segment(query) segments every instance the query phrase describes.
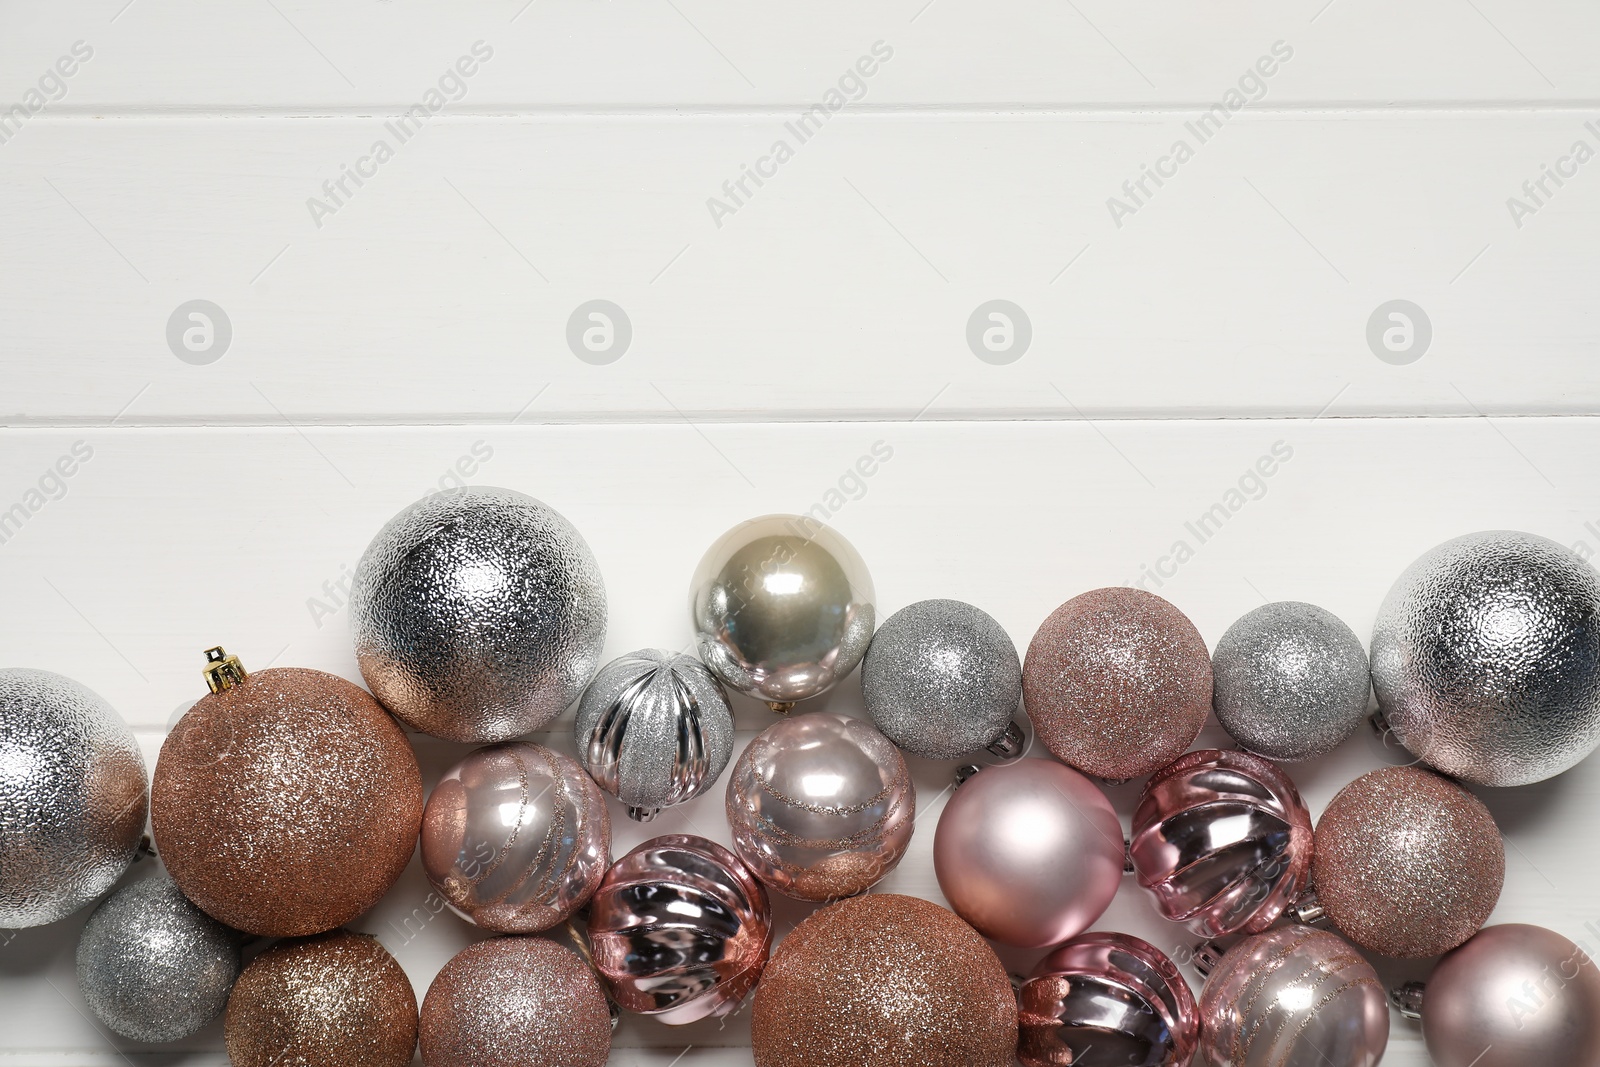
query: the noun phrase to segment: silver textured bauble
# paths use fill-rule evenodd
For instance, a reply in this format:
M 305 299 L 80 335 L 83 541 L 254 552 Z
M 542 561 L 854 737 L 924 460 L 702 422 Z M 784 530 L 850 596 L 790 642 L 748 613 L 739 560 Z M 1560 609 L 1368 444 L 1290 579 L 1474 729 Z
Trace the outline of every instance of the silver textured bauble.
M 978 608 L 957 600 L 929 599 L 906 606 L 893 614 L 880 626 L 863 661 L 861 679 L 867 710 L 877 727 L 902 749 L 928 759 L 957 759 L 997 743 L 1005 735 L 1021 698 L 1021 663 L 1012 640 L 996 620 Z
M 657 649 L 642 649 L 613 660 L 599 671 L 581 698 L 574 723 L 578 757 L 600 787 L 626 804 L 632 817 L 645 820 L 662 808 L 694 798 L 710 787 L 726 766 L 732 751 L 733 718 L 721 683 L 695 658 Z
M 0 670 L 0 928 L 33 927 L 58 920 L 105 894 L 133 862 L 145 824 L 148 808 L 148 780 L 141 752 L 129 727 L 101 697 L 69 678 L 46 671 L 16 668 Z
M 1273 602 L 1254 609 L 1229 627 L 1213 653 L 1214 708 L 1221 725 L 1246 749 L 1278 761 L 1300 761 L 1322 757 L 1347 739 L 1366 720 L 1370 683 L 1366 652 L 1356 634 L 1332 613 L 1314 605 L 1297 602 Z
M 863 559 L 841 535 L 808 516 L 776 514 L 746 521 L 724 534 L 707 551 L 693 575 L 689 605 L 701 658 L 729 687 L 782 709 L 825 691 L 856 668 L 871 641 L 876 621 L 873 584 Z
M 221 1015 L 241 968 L 241 935 L 211 918 L 183 896 L 166 872 L 126 886 L 99 905 L 83 928 L 76 954 L 77 980 L 85 1001 L 99 1021 L 121 1036 L 147 1042 L 173 1041 L 194 1033 Z
M 1483 785 L 1514 786 L 1543 780 L 1571 768 L 1600 744 L 1600 576 L 1575 553 L 1549 539 L 1514 531 L 1486 531 L 1455 538 L 1431 549 L 1409 567 L 1390 590 L 1377 615 L 1371 649 L 1372 678 L 1379 705 L 1400 743 L 1423 761 L 1458 778 Z
M 478 743 L 502 741 L 545 726 L 577 698 L 598 664 L 607 625 L 606 591 L 595 559 L 580 533 L 554 509 L 522 493 L 499 488 L 471 487 L 430 497 L 401 511 L 375 536 L 358 565 L 350 596 L 357 658 L 369 688 L 387 708 L 414 729 L 452 741 Z

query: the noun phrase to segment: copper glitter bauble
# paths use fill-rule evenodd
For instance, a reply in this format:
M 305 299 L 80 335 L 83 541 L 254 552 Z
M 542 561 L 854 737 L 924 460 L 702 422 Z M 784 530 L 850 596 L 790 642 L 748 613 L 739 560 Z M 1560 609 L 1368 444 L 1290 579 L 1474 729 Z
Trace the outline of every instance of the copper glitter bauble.
M 1424 958 L 1440 954 L 1465 942 L 1486 922 L 1499 898 L 1504 876 L 1504 843 L 1492 815 L 1479 799 L 1450 781 L 1416 766 L 1383 768 L 1354 780 L 1334 797 L 1316 825 L 1312 869 L 1318 901 L 1339 930 L 1359 946 L 1391 957 Z
M 506 936 L 473 944 L 454 956 L 437 975 L 424 998 L 419 1032 L 423 1067 L 605 1067 L 610 1048 L 611 1020 L 606 999 L 593 972 L 574 952 L 551 941 L 538 937 Z
M 453 910 L 474 924 L 495 932 L 528 933 L 543 931 L 564 921 L 591 897 L 610 865 L 610 822 L 603 794 L 575 760 L 550 749 L 523 741 L 485 747 L 468 755 L 444 774 L 427 801 L 421 833 L 422 863 L 429 880 Z
M 1004 967 L 978 933 L 948 910 L 923 899 L 890 894 L 874 894 L 829 905 L 804 920 L 781 942 L 756 989 L 752 1018 L 752 1050 L 757 1067 L 1013 1067 L 1018 1040 L 1017 1003 Z
M 1088 773 L 1116 781 L 1149 773 L 1184 752 L 1195 739 L 1211 710 L 1213 680 L 1210 656 L 1198 631 L 1184 614 L 1163 598 L 1136 588 L 1118 587 L 1089 591 L 1066 602 L 1045 620 L 1030 643 L 1022 672 L 1025 706 L 1039 737 L 1055 757 Z
M 404 1067 L 411 1062 L 416 1041 L 418 1013 L 416 998 L 404 970 L 374 937 L 340 930 L 310 939 L 280 943 L 262 954 L 242 972 L 229 999 L 224 1022 L 225 1045 L 232 1067 Z
M 411 858 L 421 820 L 422 788 L 418 763 L 403 731 L 370 694 L 340 677 L 314 670 L 279 667 L 246 676 L 236 660 L 217 649 L 208 674 L 218 690 L 198 701 L 182 718 L 162 746 L 153 780 L 151 810 L 155 843 L 173 879 L 188 898 L 223 924 L 261 936 L 302 936 L 336 928 L 365 912 L 391 887 Z

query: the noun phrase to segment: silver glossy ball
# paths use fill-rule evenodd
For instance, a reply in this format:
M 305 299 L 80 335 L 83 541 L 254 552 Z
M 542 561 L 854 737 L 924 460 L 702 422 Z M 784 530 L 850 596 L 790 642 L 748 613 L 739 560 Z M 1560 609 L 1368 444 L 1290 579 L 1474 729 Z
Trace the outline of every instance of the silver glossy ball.
M 1356 634 L 1332 613 L 1314 605 L 1297 602 L 1275 602 L 1253 609 L 1230 626 L 1213 653 L 1214 707 L 1220 723 L 1245 749 L 1278 761 L 1301 761 L 1322 757 L 1342 743 L 1366 720 L 1370 681 L 1366 652 Z
M 16 668 L 0 670 L 0 928 L 32 927 L 57 921 L 105 894 L 132 864 L 144 829 L 148 808 L 148 780 L 142 755 L 129 727 L 103 699 L 77 682 L 52 672 Z
M 806 516 L 778 514 L 745 521 L 720 537 L 703 556 L 691 582 L 690 609 L 701 658 L 729 687 L 784 710 L 796 702 L 822 693 L 856 668 L 871 641 L 876 619 L 873 584 L 863 559 L 839 533 Z
M 596 561 L 580 533 L 557 511 L 525 494 L 500 488 L 470 487 L 411 504 L 388 522 L 369 545 L 356 570 L 350 600 L 357 657 L 365 681 L 384 706 L 414 729 L 451 741 L 481 743 L 506 740 L 543 727 L 577 698 L 598 664 L 608 622 L 605 589 Z
M 1021 698 L 1021 663 L 1012 640 L 996 620 L 978 608 L 957 600 L 932 599 L 910 604 L 891 615 L 878 630 L 862 664 L 861 679 L 866 707 L 875 725 L 903 750 L 928 759 L 954 759 L 967 756 L 1000 740 L 1010 723 Z
M 1483 785 L 1516 786 L 1543 780 L 1571 768 L 1600 744 L 1600 576 L 1573 552 L 1549 539 L 1515 531 L 1488 531 L 1458 537 L 1429 550 L 1409 567 L 1391 589 L 1378 612 L 1371 647 L 1372 678 L 1379 704 L 1400 743 L 1424 762 L 1458 778 Z
M 717 678 L 696 658 L 657 649 L 642 649 L 613 660 L 599 671 L 581 698 L 574 723 L 578 757 L 600 787 L 626 804 L 635 818 L 647 818 L 657 810 L 694 798 L 707 790 L 726 767 L 732 751 L 734 725 L 727 698 Z
M 174 1041 L 198 1031 L 222 1014 L 241 968 L 241 935 L 208 916 L 184 897 L 165 871 L 158 875 L 126 886 L 98 906 L 83 929 L 76 953 L 77 980 L 86 1003 L 101 1022 L 120 1036 L 147 1042 Z

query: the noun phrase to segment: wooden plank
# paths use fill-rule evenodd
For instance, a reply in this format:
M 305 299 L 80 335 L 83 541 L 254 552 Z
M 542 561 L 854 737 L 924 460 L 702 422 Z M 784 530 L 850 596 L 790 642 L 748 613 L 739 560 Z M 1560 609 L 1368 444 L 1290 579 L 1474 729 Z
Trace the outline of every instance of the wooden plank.
M 1600 98 L 1600 73 L 1589 54 L 1600 20 L 1592 5 L 1538 2 L 1418 0 L 1399 10 L 1375 0 L 1303 0 L 1292 5 L 1252 0 L 1218 10 L 1170 1 L 1130 6 L 1095 0 L 1063 5 L 1034 0 L 981 4 L 950 0 L 855 4 L 842 0 L 754 8 L 724 0 L 619 0 L 605 4 L 492 0 L 465 12 L 444 0 L 382 6 L 285 0 L 225 9 L 193 0 L 98 0 L 10 13 L 0 64 L 13 75 L 4 91 L 17 100 L 42 77 L 51 108 L 99 112 L 116 108 L 287 109 L 295 112 L 404 107 L 438 85 L 464 109 L 737 107 L 811 104 L 845 78 L 845 93 L 858 93 L 848 72 L 881 41 L 894 55 L 859 91 L 863 106 L 960 105 L 1143 106 L 1214 101 L 1245 79 L 1244 92 L 1271 106 L 1592 102 Z M 59 90 L 48 72 L 80 40 L 94 52 Z M 494 56 L 458 88 L 448 71 L 480 40 Z M 1257 89 L 1248 73 L 1280 43 L 1292 56 Z
M 1600 550 L 1600 497 L 1591 459 L 1600 443 L 1600 418 L 1517 418 L 1494 423 L 1463 419 L 1153 421 L 1052 424 L 889 424 L 330 428 L 0 430 L 0 505 L 41 503 L 0 547 L 0 663 L 65 671 L 101 692 L 136 726 L 152 761 L 165 729 L 200 691 L 199 650 L 222 640 L 251 663 L 298 664 L 356 676 L 337 586 L 373 532 L 401 504 L 456 481 L 516 486 L 556 505 L 587 535 L 606 577 L 613 619 L 606 652 L 688 642 L 683 591 L 700 552 L 728 525 L 761 512 L 822 507 L 869 561 L 884 612 L 930 595 L 970 599 L 995 615 L 1023 648 L 1040 620 L 1062 600 L 1089 587 L 1135 580 L 1149 567 L 1170 574 L 1157 589 L 1189 613 L 1209 643 L 1263 598 L 1320 602 L 1365 635 L 1387 586 L 1416 553 L 1449 536 L 1483 527 L 1527 528 L 1592 553 Z M 1534 921 L 1584 938 L 1596 861 L 1569 843 L 1586 832 L 1600 795 L 1600 763 L 1592 760 L 1550 784 L 1483 794 L 1512 842 L 1498 921 Z M 124 1062 L 76 1010 L 71 962 L 79 918 L 13 937 L 0 951 L 0 1017 L 7 1067 Z M 448 914 L 422 923 L 427 887 L 415 868 L 360 926 L 382 937 L 404 963 L 419 991 L 471 933 Z M 746 1062 L 744 1018 L 677 1030 L 634 1019 L 623 1025 L 614 1062 L 664 1067 L 692 1043 L 682 1062 L 721 1067 Z M 921 825 L 908 856 L 882 889 L 939 898 L 928 852 L 950 765 L 915 761 Z M 1292 771 L 1315 812 L 1347 781 L 1388 758 L 1364 733 L 1328 758 Z M 1172 952 L 1189 944 L 1188 934 L 1162 922 L 1129 883 L 1099 925 L 1139 933 Z M 685 830 L 727 841 L 720 788 L 651 825 L 650 834 Z M 1233 492 L 1241 494 L 1226 524 L 1175 568 L 1168 557 L 1191 519 Z M 1421 1067 L 1427 1062 L 1415 1027 L 1397 1021 L 1386 1064 Z M 178 1063 L 220 1065 L 220 1035 L 214 1027 L 188 1044 Z M 467 748 L 418 739 L 429 781 Z M 879 441 L 893 453 L 860 485 L 845 475 Z M 852 678 L 819 704 L 860 715 L 860 690 Z M 740 744 L 772 719 L 760 706 L 739 701 Z M 616 811 L 619 851 L 647 835 Z M 1245 478 L 1275 445 L 1282 459 L 1270 478 Z M 1110 791 L 1126 825 L 1138 783 Z M 1419 976 L 1425 966 L 1382 964 L 1386 980 Z M 65 455 L 75 460 L 61 486 L 44 476 Z M 1025 971 L 1038 953 L 1004 952 L 1008 966 Z M 787 902 L 778 908 L 785 927 L 805 911 Z M 565 721 L 546 739 L 571 750 Z M 132 1063 L 156 1062 L 150 1050 L 127 1047 Z M 1202 741 L 1225 743 L 1213 726 Z
M 587 421 L 1284 415 L 1586 413 L 1600 404 L 1600 333 L 1590 293 L 1600 287 L 1600 162 L 1600 119 L 1569 112 L 1242 113 L 1202 128 L 1191 111 L 1127 116 L 837 116 L 803 138 L 779 117 L 443 118 L 402 140 L 383 119 L 37 119 L 0 152 L 0 186 L 14 221 L 0 252 L 5 338 L 0 416 L 7 422 Z M 188 302 L 219 304 L 233 332 L 217 363 L 197 367 L 178 357 Z M 1392 300 L 1420 306 L 1431 341 L 1387 363 L 1376 345 Z M 580 342 L 592 300 L 619 305 L 631 326 L 628 347 L 592 354 Z M 1031 328 L 1029 347 L 982 349 L 990 300 L 1019 305 Z

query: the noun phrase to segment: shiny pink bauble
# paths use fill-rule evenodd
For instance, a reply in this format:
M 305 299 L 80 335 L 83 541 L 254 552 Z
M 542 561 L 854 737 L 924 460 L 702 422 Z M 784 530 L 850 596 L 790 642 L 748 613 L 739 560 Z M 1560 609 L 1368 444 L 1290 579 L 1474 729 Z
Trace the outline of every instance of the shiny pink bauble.
M 1206 937 L 1263 931 L 1296 899 L 1306 885 L 1312 854 L 1312 827 L 1309 813 L 1290 779 L 1272 762 L 1244 751 L 1198 750 L 1181 756 L 1149 778 L 1134 814 L 1130 856 L 1140 884 L 1152 893 L 1160 913 Z
M 485 929 L 506 933 L 534 933 L 558 925 L 589 900 L 609 867 L 610 824 L 603 794 L 577 761 L 538 744 L 510 742 L 475 750 L 446 772 L 427 800 L 421 831 L 421 857 L 426 875 L 448 905 L 462 917 Z
M 1390 1022 L 1387 997 L 1375 971 L 1354 947 L 1330 931 L 1288 925 L 1246 938 L 1229 949 L 1209 975 L 1200 1000 L 1201 1036 L 1197 1062 L 1204 1067 L 1376 1067 L 1386 1048 Z
M 1083 931 L 1102 914 L 1114 896 L 1123 873 L 1125 849 L 1122 831 L 1114 810 L 1100 789 L 1083 775 L 1050 759 L 1025 759 L 983 770 L 956 789 L 940 817 L 933 846 L 937 880 L 952 909 L 987 938 L 1020 947 L 1041 947 L 1059 943 Z
M 757 982 L 767 961 L 773 936 L 767 893 L 749 869 L 727 849 L 698 835 L 668 835 L 644 842 L 615 863 L 589 903 L 588 933 L 594 964 L 620 1007 L 675 1025 L 728 1014 L 736 1010 Z
M 1200 1040 L 1198 1008 L 1188 984 L 1170 958 L 1142 939 L 1120 933 L 1090 932 L 1063 944 L 1042 959 L 1019 991 L 1019 1061 L 1026 1067 L 1187 1067 Z

